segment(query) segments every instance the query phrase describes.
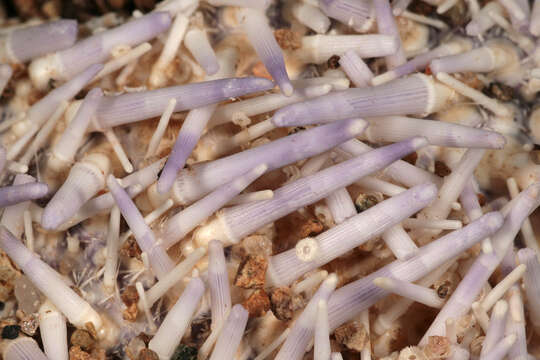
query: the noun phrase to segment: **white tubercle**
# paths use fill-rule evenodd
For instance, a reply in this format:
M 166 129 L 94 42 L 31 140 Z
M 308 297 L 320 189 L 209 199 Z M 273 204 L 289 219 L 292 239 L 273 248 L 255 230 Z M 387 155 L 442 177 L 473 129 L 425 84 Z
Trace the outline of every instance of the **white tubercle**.
M 193 28 L 186 33 L 184 42 L 186 47 L 191 53 L 195 59 L 205 71 L 207 75 L 213 75 L 219 71 L 219 65 L 217 57 L 208 39 L 206 32 L 197 28 Z
M 171 98 L 168 103 L 168 104 L 160 118 L 158 125 L 155 131 L 150 140 L 146 154 L 145 158 L 156 155 L 157 150 L 169 123 L 172 114 L 173 114 L 177 101 L 175 98 Z
M 343 360 L 343 358 L 341 354 L 342 353 L 337 352 L 335 352 L 331 354 L 331 360 Z M 364 360 L 364 357 L 363 358 Z
M 49 359 L 64 360 L 69 360 L 68 346 L 67 341 L 67 327 L 65 318 L 50 301 L 45 301 L 41 306 L 39 310 L 39 324 L 41 337 L 45 353 Z
M 147 348 L 156 352 L 161 360 L 166 360 L 170 359 L 181 340 L 191 321 L 193 315 L 205 290 L 204 283 L 198 278 L 193 278 L 188 284 L 184 291 L 173 307 L 170 309 L 155 335 L 149 343 Z
M 295 18 L 302 24 L 306 26 L 316 32 L 316 33 L 323 34 L 327 32 L 331 24 L 330 20 L 318 7 L 302 2 L 298 2 L 292 5 L 292 13 Z
M 374 278 L 373 283 L 377 286 L 389 291 L 431 307 L 439 308 L 445 303 L 437 294 L 435 290 L 419 285 L 396 279 L 384 277 Z
M 153 285 L 150 289 L 146 291 L 145 296 L 149 307 L 153 307 L 151 306 L 164 295 L 175 285 L 191 272 L 193 268 L 197 263 L 206 253 L 206 248 L 197 248 L 181 262 L 175 266 L 173 270 L 168 273 L 168 274 Z M 144 307 L 140 300 L 138 306 L 141 311 Z
M 210 360 L 233 360 L 244 333 L 249 315 L 248 311 L 241 305 L 237 304 L 232 309 L 228 318 L 223 327 L 220 335 L 213 350 Z
M 120 244 L 119 240 L 120 220 L 120 210 L 116 206 L 111 210 L 106 242 L 106 256 L 103 283 L 106 290 L 110 293 L 114 292 L 116 285 L 116 281 L 118 262 L 118 252 Z
M 47 356 L 42 352 L 35 340 L 29 337 L 22 336 L 18 338 L 9 342 L 4 348 L 2 354 L 4 360 L 48 360 Z
M 305 262 L 309 262 L 315 260 L 318 255 L 319 249 L 319 245 L 316 239 L 311 237 L 307 237 L 298 241 L 295 247 L 296 251 L 296 255 L 301 261 Z
M 149 83 L 154 87 L 160 87 L 166 84 L 167 79 L 166 72 L 167 68 L 174 59 L 186 34 L 189 23 L 189 18 L 182 14 L 177 14 L 172 24 L 166 41 L 159 57 L 152 67 L 149 78 Z
M 315 328 L 314 355 L 314 360 L 328 360 L 331 355 L 331 350 L 329 334 L 329 329 L 328 312 L 327 301 L 323 299 L 318 303 L 316 320 Z

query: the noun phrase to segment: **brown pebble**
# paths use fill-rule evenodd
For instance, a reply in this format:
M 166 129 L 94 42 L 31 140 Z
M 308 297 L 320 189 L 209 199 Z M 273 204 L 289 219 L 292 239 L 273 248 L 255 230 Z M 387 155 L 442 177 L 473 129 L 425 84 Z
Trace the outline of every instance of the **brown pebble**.
M 280 47 L 285 50 L 293 50 L 297 49 L 301 47 L 301 39 L 300 35 L 293 31 L 289 29 L 279 29 L 274 31 L 274 35 Z
M 412 165 L 415 165 L 418 158 L 418 154 L 415 152 L 414 152 L 402 158 L 402 160 L 407 162 Z
M 348 349 L 359 352 L 365 347 L 368 340 L 367 332 L 362 324 L 358 321 L 352 321 L 341 326 L 337 328 L 334 332 L 335 337 L 337 342 L 347 347 Z
M 447 176 L 451 173 L 451 169 L 443 162 L 439 161 L 435 161 L 435 174 L 441 177 L 443 177 Z
M 92 350 L 91 355 L 91 359 L 94 360 L 107 360 L 106 357 L 106 353 L 105 349 L 99 348 L 97 349 Z
M 72 360 L 93 360 L 90 354 L 84 351 L 78 346 L 72 346 L 69 351 L 69 359 Z
M 153 351 L 145 348 L 146 349 L 142 349 L 139 353 L 138 360 L 159 360 L 159 358 L 157 354 Z
M 191 342 L 199 347 L 201 346 L 210 334 L 211 330 L 211 318 L 207 317 L 202 317 L 204 318 L 199 318 L 192 321 L 191 326 Z
M 477 196 L 480 206 L 482 206 L 486 205 L 487 202 L 486 197 L 484 194 L 480 193 L 478 193 Z
M 445 283 L 438 287 L 436 291 L 438 296 L 442 299 L 445 299 L 450 291 L 449 284 Z
M 80 329 L 76 329 L 71 336 L 70 341 L 71 345 L 77 347 L 77 346 L 81 348 L 81 349 L 85 351 L 89 351 L 95 347 L 96 343 L 95 338 L 93 338 L 91 334 L 88 331 Z
M 12 294 L 15 286 L 15 281 L 21 274 L 14 266 L 5 252 L 0 250 L 0 301 L 4 302 L 8 300 Z
M 313 237 L 321 233 L 324 229 L 323 224 L 319 221 L 318 220 L 313 218 L 309 218 L 306 222 L 301 225 L 300 230 L 300 235 L 302 238 L 309 237 Z
M 20 328 L 21 326 L 21 331 L 30 336 L 36 335 L 35 334 L 39 326 L 39 321 L 38 316 L 34 314 L 29 314 L 31 315 L 24 316 L 21 320 L 19 324 Z
M 330 57 L 327 62 L 327 65 L 329 69 L 337 69 L 340 67 L 340 63 L 339 62 L 340 58 L 338 55 L 334 55 Z
M 97 333 L 93 323 L 91 322 L 87 322 L 83 325 L 85 325 L 85 328 L 94 339 L 97 339 Z
M 131 237 L 127 240 L 126 240 L 120 250 L 120 255 L 132 258 L 134 257 L 140 260 L 141 260 L 141 257 L 142 251 L 134 238 Z
M 121 298 L 125 305 L 129 306 L 130 305 L 136 303 L 138 303 L 139 299 L 139 295 L 134 285 L 130 285 L 125 288 L 125 289 L 121 295 Z
M 265 66 L 262 62 L 258 62 L 253 66 L 252 71 L 253 75 L 259 77 L 265 78 L 271 80 L 273 79 L 269 72 L 268 71 Z
M 251 289 L 255 289 L 262 288 L 265 283 L 265 277 L 268 264 L 266 258 L 262 256 L 256 255 L 250 255 L 241 263 L 239 267 L 234 281 L 235 285 L 242 288 Z
M 373 195 L 369 194 L 361 194 L 356 198 L 355 202 L 355 206 L 358 213 L 362 212 L 370 208 L 378 203 L 378 199 Z
M 137 303 L 133 303 L 128 306 L 123 310 L 122 315 L 124 320 L 132 322 L 135 322 L 137 318 L 138 314 L 138 308 Z
M 281 287 L 273 290 L 270 295 L 271 310 L 276 318 L 282 321 L 288 321 L 292 319 L 294 312 L 293 308 L 292 295 L 292 291 L 287 287 Z
M 148 11 L 154 9 L 156 2 L 156 0 L 134 0 L 135 5 L 139 10 L 144 11 Z
M 447 22 L 452 28 L 457 28 L 462 26 L 471 18 L 468 14 L 468 10 L 467 6 L 464 1 L 458 1 L 453 7 L 443 14 L 441 15 Z
M 249 297 L 249 298 L 244 301 L 242 305 L 248 310 L 250 317 L 260 317 L 264 315 L 270 308 L 270 300 L 266 292 L 262 289 L 258 289 L 253 292 Z
M 434 6 L 428 4 L 423 1 L 419 0 L 416 0 L 412 1 L 408 8 L 408 10 L 414 13 L 416 13 L 420 15 L 428 16 L 433 13 L 436 9 Z
M 470 72 L 465 72 L 454 75 L 458 78 L 458 79 L 470 87 L 479 91 L 483 90 L 485 85 L 484 84 L 478 77 L 476 73 Z
M 451 351 L 450 342 L 446 337 L 440 336 L 429 336 L 428 340 L 428 344 L 424 349 L 424 351 L 429 358 L 439 358 L 443 359 L 449 356 Z
M 490 95 L 503 102 L 507 102 L 512 100 L 514 97 L 514 89 L 511 87 L 507 85 L 500 83 L 491 83 L 489 86 L 487 93 Z

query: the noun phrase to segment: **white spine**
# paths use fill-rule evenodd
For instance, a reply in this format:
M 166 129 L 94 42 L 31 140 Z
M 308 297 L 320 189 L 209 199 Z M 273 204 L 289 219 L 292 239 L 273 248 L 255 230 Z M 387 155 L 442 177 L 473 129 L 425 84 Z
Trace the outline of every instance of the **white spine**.
M 45 353 L 49 359 L 62 360 L 69 360 L 67 337 L 67 329 L 65 317 L 55 308 L 53 304 L 47 301 L 39 308 L 39 322 L 41 337 Z
M 296 52 L 300 60 L 310 63 L 320 64 L 328 60 L 331 56 L 336 55 L 341 56 L 348 50 L 355 50 L 359 57 L 366 58 L 385 56 L 394 53 L 398 47 L 398 43 L 394 37 L 386 35 L 377 35 L 316 35 L 303 37 L 301 49 Z
M 203 282 L 198 278 L 193 278 L 188 285 L 178 300 L 168 313 L 155 335 L 149 343 L 148 348 L 157 353 L 161 360 L 166 360 L 170 359 L 181 340 L 191 321 L 193 315 L 205 290 Z
M 243 308 L 239 303 L 232 308 L 229 316 L 222 329 L 221 334 L 216 343 L 210 360 L 233 360 L 244 333 L 249 314 L 247 310 Z
M 3 360 L 48 360 L 44 353 L 40 349 L 36 341 L 29 337 L 21 337 L 9 342 L 6 346 L 3 351 Z
M 211 299 L 212 329 L 221 327 L 229 313 L 232 305 L 231 300 L 229 280 L 223 248 L 223 245 L 218 240 L 214 240 L 209 243 L 209 250 L 208 280 L 210 289 Z
M 185 46 L 205 71 L 207 75 L 212 75 L 218 72 L 219 68 L 219 65 L 217 57 L 209 41 L 205 31 L 198 29 L 193 29 L 188 31 L 185 37 Z
M 206 250 L 203 248 L 198 248 L 190 254 L 171 271 L 146 292 L 146 298 L 148 306 L 150 307 L 165 294 L 171 288 L 186 276 L 201 258 L 206 254 Z M 144 307 L 141 301 L 140 300 L 138 306 L 141 311 Z
M 107 245 L 106 243 L 107 252 L 106 257 L 103 283 L 106 290 L 110 293 L 114 291 L 116 284 L 116 279 L 118 263 L 119 236 L 120 222 L 120 210 L 115 206 L 112 210 L 110 215 L 108 232 L 107 235 Z
M 315 330 L 314 353 L 314 360 L 326 360 L 330 359 L 331 353 L 331 349 L 329 335 L 328 309 L 326 300 L 322 299 L 318 304 L 316 322 Z

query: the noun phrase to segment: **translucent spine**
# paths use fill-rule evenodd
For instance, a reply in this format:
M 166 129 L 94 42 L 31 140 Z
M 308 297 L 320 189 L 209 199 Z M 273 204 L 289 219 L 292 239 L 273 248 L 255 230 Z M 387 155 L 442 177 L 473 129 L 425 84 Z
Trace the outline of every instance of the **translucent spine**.
M 204 283 L 198 278 L 193 278 L 188 284 L 184 291 L 173 307 L 169 311 L 156 333 L 148 345 L 149 349 L 155 351 L 161 359 L 170 359 L 181 340 L 191 321 L 193 315 L 205 290 Z
M 69 359 L 67 339 L 67 326 L 65 317 L 55 308 L 53 304 L 47 301 L 39 308 L 39 321 L 41 338 L 42 340 L 45 353 L 49 359 L 65 360 Z
M 333 228 L 316 237 L 319 248 L 318 255 L 313 261 L 305 262 L 298 259 L 294 250 L 287 251 L 274 256 L 270 259 L 268 272 L 271 282 L 276 285 L 285 285 L 289 284 L 303 274 L 327 263 L 382 232 L 391 226 L 426 206 L 435 198 L 436 188 L 433 184 L 425 184 L 413 188 L 401 194 L 382 202 L 371 208 L 351 218 L 340 225 Z
M 300 316 L 296 319 L 286 340 L 274 360 L 297 360 L 302 359 L 310 341 L 313 338 L 318 305 L 321 300 L 328 300 L 337 285 L 337 275 L 331 274 L 321 285 L 304 309 Z
M 212 355 L 209 360 L 233 360 L 244 333 L 249 315 L 248 311 L 241 305 L 237 304 L 232 308 L 214 348 Z
M 268 20 L 263 11 L 247 8 L 242 8 L 237 15 L 239 21 L 245 29 L 246 34 L 255 50 L 268 71 L 279 86 L 283 94 L 287 96 L 292 95 L 294 89 L 289 79 L 285 66 L 285 62 L 283 57 L 283 53 L 275 38 L 272 30 L 268 24 Z

